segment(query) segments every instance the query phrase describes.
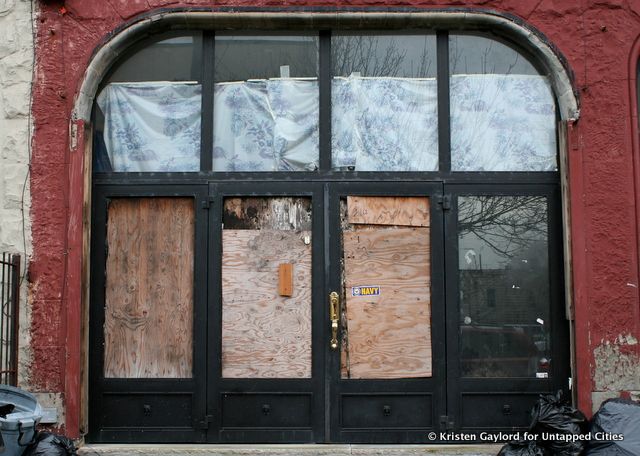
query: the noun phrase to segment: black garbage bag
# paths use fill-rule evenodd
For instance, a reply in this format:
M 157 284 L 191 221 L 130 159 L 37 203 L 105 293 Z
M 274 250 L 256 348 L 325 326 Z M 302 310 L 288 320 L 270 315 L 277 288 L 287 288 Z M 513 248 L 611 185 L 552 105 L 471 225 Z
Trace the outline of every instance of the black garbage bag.
M 73 442 L 65 436 L 58 435 L 47 432 L 39 432 L 37 435 L 33 444 L 29 445 L 23 454 L 23 456 L 77 456 L 77 450 Z
M 548 450 L 551 454 L 559 456 L 580 456 L 584 450 L 586 439 L 585 435 L 588 430 L 588 421 L 583 413 L 569 405 L 562 397 L 562 390 L 555 395 L 541 395 L 539 400 L 532 410 L 532 420 L 530 431 L 538 435 L 538 445 Z
M 511 442 L 503 446 L 497 456 L 550 456 L 548 452 L 543 448 L 537 445 L 535 441 L 519 441 L 515 442 Z
M 591 438 L 587 446 L 586 456 L 635 456 L 640 455 L 640 403 L 627 399 L 616 398 L 605 401 L 592 419 L 591 428 Z

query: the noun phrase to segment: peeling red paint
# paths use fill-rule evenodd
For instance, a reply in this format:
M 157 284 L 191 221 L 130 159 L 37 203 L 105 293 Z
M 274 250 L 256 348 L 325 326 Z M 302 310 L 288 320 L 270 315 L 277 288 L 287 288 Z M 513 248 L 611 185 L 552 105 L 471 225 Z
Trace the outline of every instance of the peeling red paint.
M 579 405 L 586 413 L 590 412 L 595 364 L 594 351 L 602 340 L 614 341 L 620 334 L 631 334 L 640 339 L 640 308 L 638 304 L 638 240 L 637 185 L 639 177 L 635 93 L 629 82 L 639 46 L 634 44 L 640 29 L 640 11 L 636 2 L 629 0 L 603 1 L 565 0 L 414 0 L 401 2 L 394 0 L 261 0 L 255 1 L 227 0 L 214 3 L 216 7 L 281 7 L 304 6 L 355 7 L 468 7 L 487 8 L 521 17 L 540 30 L 567 58 L 582 96 L 581 119 L 571 128 L 569 157 L 571 199 L 573 272 L 576 322 L 576 340 Z M 83 155 L 81 150 L 70 151 L 69 136 L 70 113 L 90 57 L 96 48 L 118 25 L 153 8 L 211 6 L 211 1 L 116 0 L 104 1 L 68 0 L 55 2 L 39 3 L 37 37 L 37 63 L 33 96 L 34 136 L 31 174 L 33 257 L 30 267 L 32 314 L 33 361 L 30 373 L 31 386 L 37 390 L 64 393 L 67 420 L 66 430 L 73 438 L 79 435 L 80 321 L 83 189 Z M 82 149 L 84 126 L 78 125 L 78 143 Z

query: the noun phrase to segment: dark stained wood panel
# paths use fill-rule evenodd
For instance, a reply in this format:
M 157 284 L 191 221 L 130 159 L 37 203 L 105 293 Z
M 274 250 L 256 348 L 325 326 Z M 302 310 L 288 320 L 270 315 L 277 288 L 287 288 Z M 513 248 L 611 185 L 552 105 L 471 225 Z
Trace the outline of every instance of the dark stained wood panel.
M 108 378 L 188 378 L 192 375 L 194 231 L 194 203 L 192 198 L 120 198 L 111 200 L 108 210 L 105 306 L 105 342 L 104 375 Z
M 430 266 L 430 251 L 429 228 L 380 228 L 343 232 L 346 306 L 348 337 L 347 352 L 342 357 L 344 365 L 342 373 L 349 372 L 350 378 L 375 378 L 380 379 L 430 377 L 432 373 Z M 353 287 L 379 288 L 379 295 L 354 295 Z M 362 293 L 372 290 L 361 289 Z
M 311 199 L 307 197 L 229 197 L 224 200 L 223 217 L 224 229 L 263 229 L 286 230 L 311 230 Z
M 429 227 L 430 220 L 429 211 L 429 198 L 427 197 L 363 196 L 347 196 L 348 223 L 353 224 L 378 225 L 413 226 L 422 227 Z
M 234 230 L 224 229 L 223 234 L 222 282 L 223 315 L 222 340 L 222 376 L 226 378 L 311 378 L 311 243 L 305 242 L 312 234 L 308 231 L 262 230 Z M 291 263 L 293 271 L 292 297 L 279 296 L 279 266 L 284 263 Z

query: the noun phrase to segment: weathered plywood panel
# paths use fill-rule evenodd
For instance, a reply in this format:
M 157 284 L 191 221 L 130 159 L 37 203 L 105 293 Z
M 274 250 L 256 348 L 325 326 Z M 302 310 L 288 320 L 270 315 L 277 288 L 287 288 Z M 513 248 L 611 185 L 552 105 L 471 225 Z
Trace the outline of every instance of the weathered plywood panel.
M 226 378 L 309 378 L 311 374 L 311 245 L 305 244 L 305 237 L 311 234 L 307 231 L 261 230 L 232 230 L 224 229 L 223 234 L 222 282 L 223 315 L 222 336 L 222 375 Z M 283 263 L 293 264 L 293 292 L 291 297 L 280 296 L 278 292 L 279 266 Z
M 343 233 L 347 323 L 348 327 L 348 370 L 351 378 L 377 378 L 384 379 L 397 378 L 430 377 L 432 373 L 430 272 L 429 228 L 380 228 L 373 230 L 348 231 Z M 363 295 L 353 296 L 352 287 L 379 287 L 379 295 L 369 296 Z
M 352 224 L 362 224 L 406 226 L 429 227 L 430 218 L 428 197 L 405 197 L 385 196 L 381 197 L 363 196 L 347 196 L 348 222 Z
M 105 310 L 105 339 L 104 376 L 110 378 L 187 378 L 192 376 L 194 231 L 194 201 L 190 198 L 123 198 L 111 200 L 108 210 Z

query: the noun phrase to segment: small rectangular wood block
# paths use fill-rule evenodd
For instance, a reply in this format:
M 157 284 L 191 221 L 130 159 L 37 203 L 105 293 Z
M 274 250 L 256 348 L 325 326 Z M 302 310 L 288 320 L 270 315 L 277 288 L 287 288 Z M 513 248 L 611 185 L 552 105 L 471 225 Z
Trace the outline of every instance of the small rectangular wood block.
M 364 224 L 385 225 L 429 227 L 430 218 L 429 209 L 429 197 L 403 197 L 385 196 L 381 197 L 359 196 L 347 196 L 348 223 L 353 224 Z
M 280 296 L 292 297 L 293 293 L 293 265 L 290 263 L 279 264 L 279 273 L 278 292 Z

